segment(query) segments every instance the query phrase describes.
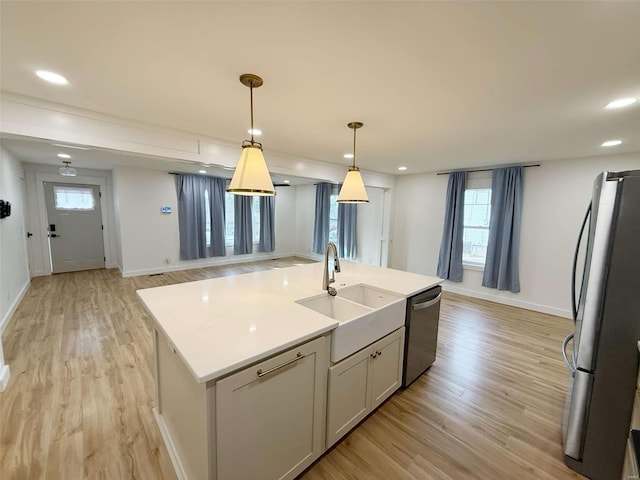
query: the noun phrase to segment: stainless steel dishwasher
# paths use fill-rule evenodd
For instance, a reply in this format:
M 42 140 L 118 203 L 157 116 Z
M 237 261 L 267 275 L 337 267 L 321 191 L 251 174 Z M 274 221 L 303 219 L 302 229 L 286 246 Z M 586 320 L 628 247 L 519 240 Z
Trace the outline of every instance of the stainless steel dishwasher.
M 407 300 L 407 310 L 405 324 L 405 343 L 402 387 L 407 387 L 432 365 L 436 357 L 437 340 L 441 294 L 441 287 L 438 286 L 415 295 Z

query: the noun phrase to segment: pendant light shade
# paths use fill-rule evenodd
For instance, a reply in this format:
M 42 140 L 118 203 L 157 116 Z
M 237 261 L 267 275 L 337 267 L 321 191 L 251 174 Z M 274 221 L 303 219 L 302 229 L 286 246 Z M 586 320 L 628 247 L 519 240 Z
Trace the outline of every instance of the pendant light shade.
M 275 194 L 275 190 L 262 152 L 262 144 L 254 141 L 253 108 L 253 88 L 258 88 L 263 84 L 263 80 L 259 76 L 251 74 L 242 74 L 240 78 L 241 83 L 250 88 L 251 116 L 251 139 L 243 142 L 241 155 L 228 188 L 227 191 L 234 194 L 245 195 L 271 196 Z
M 70 167 L 71 162 L 69 161 L 63 161 L 64 166 L 59 168 L 59 171 L 60 175 L 65 176 L 75 176 L 78 174 L 77 173 L 75 169 Z
M 338 203 L 367 203 L 369 202 L 365 187 L 359 169 L 355 164 L 356 158 L 356 130 L 364 125 L 360 122 L 350 122 L 347 126 L 353 129 L 354 133 L 353 152 L 353 163 L 346 175 L 337 200 Z
M 227 191 L 235 194 L 246 195 L 254 195 L 263 196 L 274 195 L 274 187 L 264 159 L 263 153 L 261 148 L 255 145 L 244 145 L 242 152 Z

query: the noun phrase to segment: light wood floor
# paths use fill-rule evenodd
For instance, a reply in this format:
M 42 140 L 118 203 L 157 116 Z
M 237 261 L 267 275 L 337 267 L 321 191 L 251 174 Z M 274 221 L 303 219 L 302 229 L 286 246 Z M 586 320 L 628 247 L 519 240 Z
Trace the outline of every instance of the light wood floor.
M 293 258 L 195 270 L 123 279 L 114 269 L 36 277 L 3 336 L 6 360 L 12 371 L 7 390 L 0 395 L 0 479 L 175 479 L 173 469 L 152 415 L 153 399 L 151 320 L 135 294 L 136 289 L 281 267 L 309 261 Z M 562 464 L 560 425 L 567 379 L 560 353 L 561 340 L 571 328 L 569 320 L 449 294 L 443 299 L 437 360 L 433 367 L 408 389 L 397 393 L 303 475 L 304 480 L 359 479 L 556 479 L 581 478 Z

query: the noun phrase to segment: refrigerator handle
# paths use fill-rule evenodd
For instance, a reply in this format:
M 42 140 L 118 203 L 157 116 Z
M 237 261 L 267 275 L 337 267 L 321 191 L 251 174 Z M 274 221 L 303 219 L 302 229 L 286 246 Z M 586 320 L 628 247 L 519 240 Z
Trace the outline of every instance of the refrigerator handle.
M 576 289 L 576 274 L 579 251 L 582 240 L 584 233 L 586 224 L 591 212 L 592 207 L 592 203 L 590 202 L 581 226 L 575 251 L 574 255 L 572 273 L 571 292 L 572 312 L 574 323 L 576 323 L 577 319 L 577 312 Z M 581 297 L 582 292 L 580 292 Z
M 572 374 L 576 371 L 575 363 L 569 361 L 566 350 L 568 344 L 574 337 L 574 333 L 570 333 L 570 334 L 566 336 L 563 342 L 562 347 L 562 352 L 564 360 L 567 366 Z M 572 357 L 573 359 L 573 354 Z

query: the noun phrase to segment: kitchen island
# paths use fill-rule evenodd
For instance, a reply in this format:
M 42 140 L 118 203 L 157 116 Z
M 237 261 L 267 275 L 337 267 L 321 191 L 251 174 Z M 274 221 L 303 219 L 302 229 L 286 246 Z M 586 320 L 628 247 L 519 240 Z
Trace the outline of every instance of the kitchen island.
M 301 299 L 325 295 L 322 289 L 323 263 L 316 263 L 280 269 L 142 290 L 137 293 L 155 320 L 154 334 L 156 400 L 156 417 L 179 478 L 197 479 L 258 478 L 294 478 L 326 450 L 327 386 L 332 331 L 341 325 L 339 321 L 297 303 Z M 342 271 L 336 274 L 335 286 L 338 292 L 362 283 L 406 298 L 442 282 L 438 278 L 371 266 L 342 260 Z M 384 358 L 395 362 L 377 370 L 383 374 L 395 373 L 401 366 L 403 328 L 399 327 L 386 342 L 368 346 L 371 351 L 356 353 L 342 362 L 350 361 L 366 353 L 368 358 L 382 357 L 384 346 L 396 345 Z M 396 381 L 391 389 L 387 387 L 380 403 L 399 387 Z M 377 385 L 370 371 L 363 383 Z

